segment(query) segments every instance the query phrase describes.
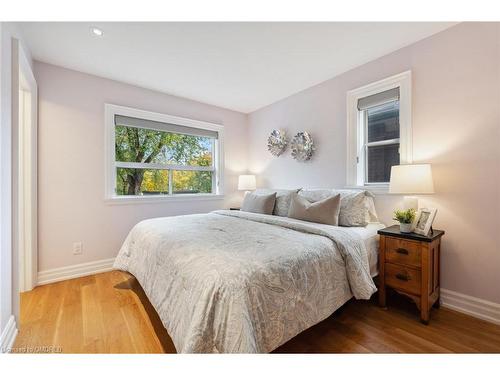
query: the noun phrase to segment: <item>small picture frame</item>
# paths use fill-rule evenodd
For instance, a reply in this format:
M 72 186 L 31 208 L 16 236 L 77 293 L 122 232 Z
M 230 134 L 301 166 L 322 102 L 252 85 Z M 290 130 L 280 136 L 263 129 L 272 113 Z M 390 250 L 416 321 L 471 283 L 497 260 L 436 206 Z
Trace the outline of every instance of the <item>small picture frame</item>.
M 413 232 L 424 236 L 428 236 L 430 234 L 431 228 L 437 212 L 437 209 L 433 208 L 423 208 L 418 210 L 415 220 L 413 226 L 414 224 Z

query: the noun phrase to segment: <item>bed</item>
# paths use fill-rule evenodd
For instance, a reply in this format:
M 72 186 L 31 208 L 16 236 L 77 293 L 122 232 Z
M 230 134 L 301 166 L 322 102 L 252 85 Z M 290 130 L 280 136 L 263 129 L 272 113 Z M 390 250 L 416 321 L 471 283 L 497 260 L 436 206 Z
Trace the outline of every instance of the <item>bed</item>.
M 270 352 L 306 329 L 325 319 L 351 298 L 369 299 L 376 290 L 372 277 L 376 275 L 377 245 L 377 230 L 384 226 L 370 223 L 367 227 L 349 228 L 307 222 L 290 218 L 238 211 L 218 210 L 210 213 L 150 219 L 138 223 L 128 235 L 115 261 L 114 267 L 132 273 L 138 280 L 180 353 L 263 353 Z
M 352 227 L 342 228 L 355 235 L 360 236 L 365 246 L 367 252 L 370 274 L 374 279 L 378 274 L 378 263 L 379 237 L 377 231 L 386 227 L 383 223 L 375 222 L 377 223 L 369 223 L 364 227 Z

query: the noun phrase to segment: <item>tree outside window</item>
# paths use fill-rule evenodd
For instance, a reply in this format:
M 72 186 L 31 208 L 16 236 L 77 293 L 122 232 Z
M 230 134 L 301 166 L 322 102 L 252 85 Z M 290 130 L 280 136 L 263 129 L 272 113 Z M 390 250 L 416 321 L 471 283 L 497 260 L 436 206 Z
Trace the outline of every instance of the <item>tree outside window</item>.
M 147 195 L 212 193 L 214 189 L 214 162 L 213 158 L 214 148 L 214 138 L 181 134 L 129 126 L 115 125 L 115 157 L 118 165 L 116 169 L 116 195 Z

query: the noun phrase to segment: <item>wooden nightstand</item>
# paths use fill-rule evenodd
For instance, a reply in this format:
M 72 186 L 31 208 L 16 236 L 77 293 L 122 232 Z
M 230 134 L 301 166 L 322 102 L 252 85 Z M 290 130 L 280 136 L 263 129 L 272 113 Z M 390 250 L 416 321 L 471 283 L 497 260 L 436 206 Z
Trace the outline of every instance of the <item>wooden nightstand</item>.
M 386 287 L 390 287 L 399 293 L 410 297 L 416 304 L 420 311 L 420 316 L 423 323 L 428 324 L 430 316 L 430 310 L 435 303 L 439 308 L 440 282 L 440 252 L 441 238 L 445 231 L 435 230 L 428 236 L 424 236 L 414 233 L 400 233 L 398 224 L 378 231 L 380 238 L 379 261 L 379 306 L 386 307 Z

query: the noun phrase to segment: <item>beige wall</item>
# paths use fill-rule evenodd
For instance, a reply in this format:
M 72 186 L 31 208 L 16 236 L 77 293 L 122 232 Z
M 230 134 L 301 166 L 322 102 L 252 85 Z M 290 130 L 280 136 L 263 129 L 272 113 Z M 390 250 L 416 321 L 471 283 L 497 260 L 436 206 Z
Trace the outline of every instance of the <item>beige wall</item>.
M 39 271 L 86 262 L 110 258 L 116 255 L 126 235 L 133 225 L 145 218 L 205 212 L 239 203 L 241 196 L 236 190 L 237 176 L 246 171 L 247 164 L 246 127 L 246 115 L 193 101 L 183 99 L 42 63 L 35 62 L 35 74 L 39 89 L 39 191 Z M 177 202 L 111 205 L 104 202 L 104 102 L 221 124 L 225 126 L 225 199 L 218 201 Z M 83 242 L 83 255 L 72 255 L 73 242 Z
M 238 113 L 41 63 L 34 64 L 39 90 L 39 271 L 114 257 L 130 228 L 143 218 L 209 211 L 223 206 L 238 205 L 242 196 L 236 191 L 237 175 L 249 169 L 258 174 L 258 185 L 274 187 L 343 187 L 345 182 L 346 136 L 346 91 L 409 69 L 413 72 L 413 136 L 414 162 L 432 162 L 437 194 L 421 198 L 425 205 L 439 208 L 434 227 L 446 230 L 443 246 L 442 286 L 447 289 L 500 303 L 500 221 L 498 214 L 500 207 L 500 29 L 498 23 L 462 24 L 376 60 L 246 116 Z M 187 202 L 152 204 L 109 205 L 104 202 L 104 106 L 106 102 L 224 124 L 226 160 L 225 183 L 227 196 L 224 201 Z M 292 160 L 288 153 L 276 159 L 267 152 L 266 139 L 271 129 L 282 127 L 293 133 L 302 130 L 310 131 L 317 143 L 317 152 L 310 162 L 301 164 Z M 402 202 L 400 196 L 378 195 L 376 204 L 383 222 L 391 224 L 391 211 Z M 72 256 L 72 242 L 83 241 L 83 255 Z
M 249 168 L 258 175 L 258 185 L 273 187 L 341 187 L 345 185 L 346 141 L 346 91 L 410 69 L 413 74 L 413 144 L 414 162 L 432 162 L 437 195 L 422 197 L 424 204 L 439 209 L 434 227 L 446 230 L 442 250 L 442 288 L 500 303 L 500 30 L 499 23 L 468 24 L 464 23 L 355 69 L 253 113 L 249 117 Z M 286 128 L 290 134 L 303 130 L 309 131 L 316 141 L 317 151 L 313 159 L 306 163 L 297 163 L 288 154 L 276 159 L 266 151 L 266 138 L 273 128 Z M 399 196 L 378 195 L 377 207 L 383 222 L 392 225 L 391 212 L 403 199 Z

